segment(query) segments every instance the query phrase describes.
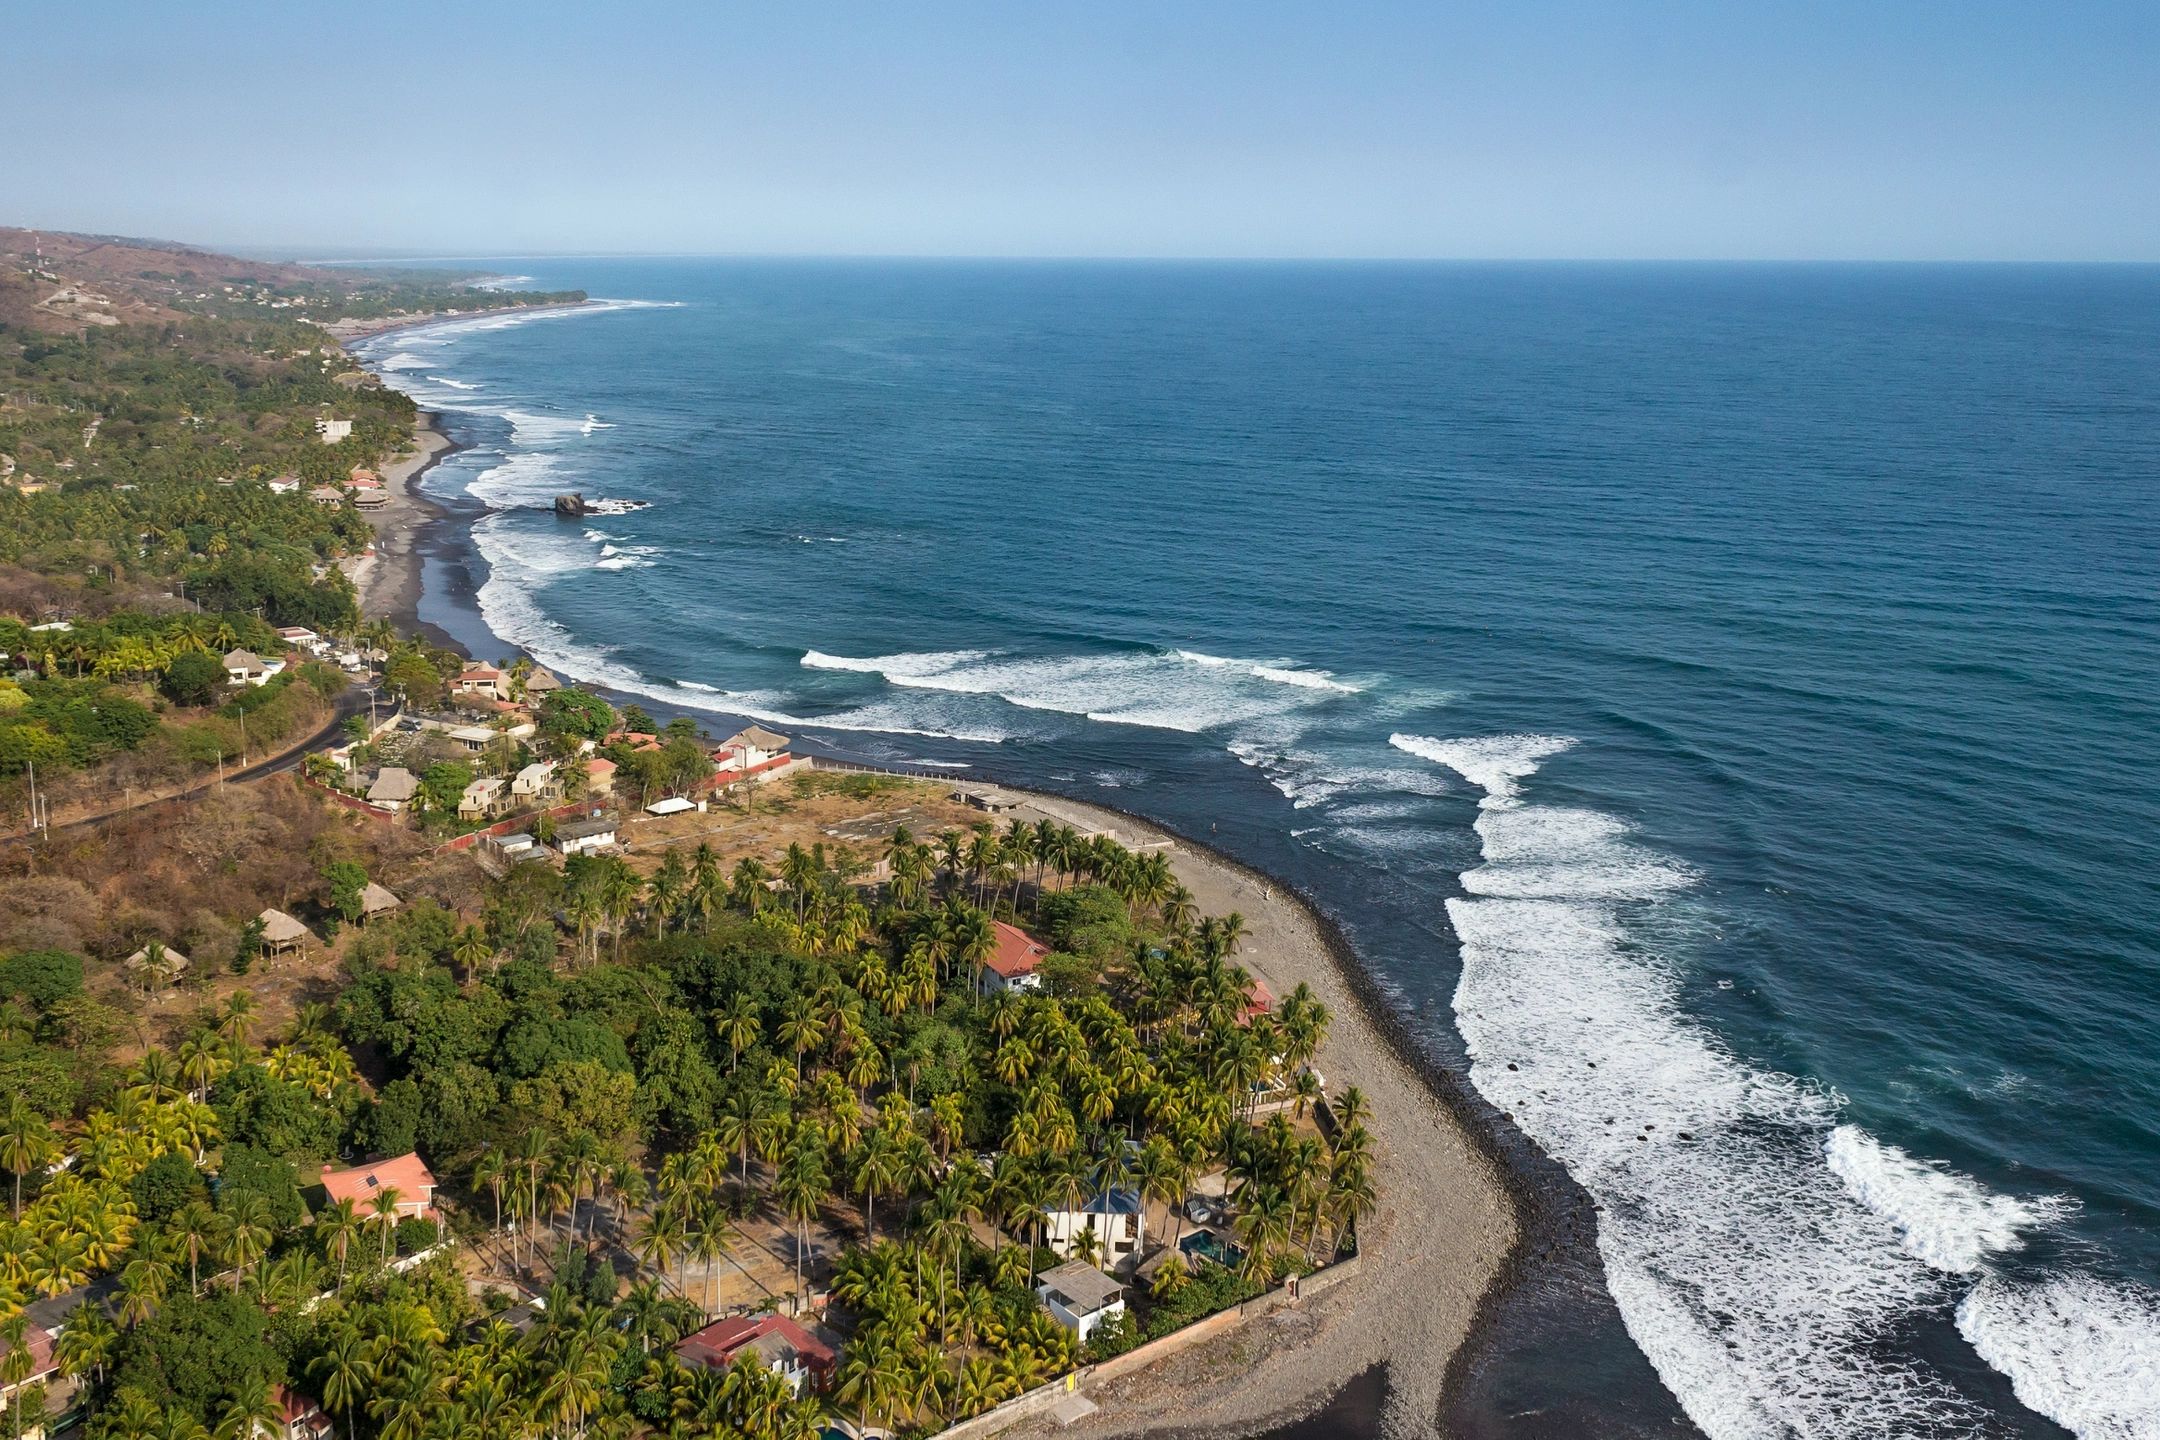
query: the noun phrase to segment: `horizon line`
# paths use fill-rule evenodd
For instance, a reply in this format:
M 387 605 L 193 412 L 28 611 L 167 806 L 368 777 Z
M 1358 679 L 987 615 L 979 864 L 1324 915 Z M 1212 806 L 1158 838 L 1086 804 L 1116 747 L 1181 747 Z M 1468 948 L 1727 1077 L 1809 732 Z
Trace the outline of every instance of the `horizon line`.
M 694 250 L 585 250 L 425 254 L 386 249 L 379 254 L 316 258 L 279 245 L 234 245 L 225 253 L 286 256 L 286 263 L 338 268 L 388 262 L 407 264 L 461 264 L 479 261 L 704 260 L 1046 264 L 1459 265 L 1768 266 L 2081 266 L 2160 267 L 2160 257 L 2069 257 L 1728 256 L 1706 255 L 1641 256 L 1319 255 L 1278 254 L 1078 253 Z

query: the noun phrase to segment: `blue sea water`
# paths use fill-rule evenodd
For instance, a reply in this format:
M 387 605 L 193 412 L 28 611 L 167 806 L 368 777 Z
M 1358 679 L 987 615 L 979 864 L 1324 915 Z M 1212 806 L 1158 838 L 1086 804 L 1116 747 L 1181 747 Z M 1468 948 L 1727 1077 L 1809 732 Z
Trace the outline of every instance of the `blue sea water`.
M 522 648 L 563 671 L 666 706 L 762 720 L 859 755 L 976 770 L 1141 810 L 1296 882 L 1336 918 L 1418 1036 L 1595 1202 L 1596 1265 L 1499 1314 L 1467 1384 L 1460 1429 L 1494 1435 L 1670 1433 L 1679 1413 L 1709 1436 L 2160 1435 L 2160 271 L 2152 268 L 970 264 L 652 260 L 506 265 L 613 302 L 565 316 L 484 317 L 374 338 L 362 353 L 471 447 L 428 476 L 431 494 L 481 504 L 469 560 L 434 564 L 424 615 L 488 655 Z M 570 488 L 609 503 L 580 523 L 545 508 Z

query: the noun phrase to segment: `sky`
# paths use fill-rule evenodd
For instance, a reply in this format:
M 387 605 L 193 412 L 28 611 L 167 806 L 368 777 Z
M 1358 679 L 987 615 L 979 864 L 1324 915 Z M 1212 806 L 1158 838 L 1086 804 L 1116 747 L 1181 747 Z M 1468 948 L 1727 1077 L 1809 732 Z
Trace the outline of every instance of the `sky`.
M 2160 259 L 2160 4 L 2024 0 L 1729 0 L 1725 3 L 1268 3 L 987 0 L 579 5 L 481 0 L 356 4 L 9 0 L 0 27 L 12 55 L 0 128 L 0 222 L 329 257 L 391 251 L 435 255 L 624 253 L 1359 258 Z

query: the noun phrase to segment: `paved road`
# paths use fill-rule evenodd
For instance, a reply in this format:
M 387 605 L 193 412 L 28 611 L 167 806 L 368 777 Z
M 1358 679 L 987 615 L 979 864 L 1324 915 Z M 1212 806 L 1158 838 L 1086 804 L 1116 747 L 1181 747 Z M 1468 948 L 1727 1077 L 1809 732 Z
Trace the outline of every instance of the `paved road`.
M 336 698 L 332 716 L 317 732 L 280 754 L 226 774 L 223 783 L 245 783 L 297 768 L 308 754 L 336 741 L 347 719 L 369 711 L 370 690 L 351 685 Z M 215 774 L 182 791 L 155 797 L 56 824 L 43 833 L 50 837 L 81 829 L 95 828 L 125 814 L 176 802 L 220 783 Z M 0 844 L 28 839 L 28 833 L 18 831 L 0 837 Z

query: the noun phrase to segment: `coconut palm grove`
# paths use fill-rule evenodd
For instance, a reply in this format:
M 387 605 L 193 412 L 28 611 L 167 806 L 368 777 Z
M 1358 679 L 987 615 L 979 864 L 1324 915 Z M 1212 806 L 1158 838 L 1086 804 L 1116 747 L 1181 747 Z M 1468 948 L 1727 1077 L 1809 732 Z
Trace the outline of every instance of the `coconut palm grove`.
M 920 837 L 898 829 L 874 864 L 796 844 L 776 867 L 675 849 L 645 872 L 620 855 L 510 868 L 466 918 L 424 899 L 348 938 L 338 999 L 273 1023 L 244 989 L 199 1010 L 182 1041 L 58 1086 L 30 1084 L 39 1052 L 64 1053 L 83 982 L 78 958 L 45 951 L 0 959 L 11 1085 L 0 1136 L 10 1212 L 0 1231 L 0 1378 L 15 1435 L 57 1410 L 108 1440 L 299 1433 L 309 1425 L 359 1437 L 814 1436 L 827 1427 L 928 1433 L 1230 1305 L 1344 1253 L 1373 1198 L 1364 1102 L 1354 1089 L 1324 1098 L 1313 1065 L 1330 1017 L 1303 985 L 1275 1002 L 1238 964 L 1241 918 L 1200 916 L 1163 857 L 1053 824 L 1015 822 Z M 814 1328 L 831 1361 L 803 1380 L 747 1351 L 726 1365 L 684 1359 L 677 1346 L 724 1313 Z M 1128 1304 L 1081 1340 L 1038 1295 L 1037 1276 L 1075 1260 L 1119 1270 Z M 340 1165 L 403 1156 L 430 1189 L 335 1195 Z M 1003 986 L 992 966 L 1008 925 L 1044 952 L 1032 984 Z M 1112 1217 L 1141 1231 L 1123 1266 L 1110 1254 Z M 1197 1235 L 1195 1195 L 1211 1195 L 1215 1230 Z

